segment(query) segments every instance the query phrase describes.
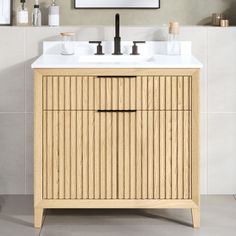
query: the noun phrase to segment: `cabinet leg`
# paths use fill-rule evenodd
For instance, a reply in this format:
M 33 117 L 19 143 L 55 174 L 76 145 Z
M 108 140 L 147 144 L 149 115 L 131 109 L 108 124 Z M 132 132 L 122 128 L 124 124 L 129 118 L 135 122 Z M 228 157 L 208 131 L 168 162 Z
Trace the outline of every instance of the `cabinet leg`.
M 42 208 L 35 208 L 34 213 L 34 224 L 35 228 L 41 228 L 42 224 L 43 216 L 44 209 Z
M 192 217 L 193 227 L 195 228 L 199 228 L 200 226 L 200 209 L 198 208 L 192 208 Z

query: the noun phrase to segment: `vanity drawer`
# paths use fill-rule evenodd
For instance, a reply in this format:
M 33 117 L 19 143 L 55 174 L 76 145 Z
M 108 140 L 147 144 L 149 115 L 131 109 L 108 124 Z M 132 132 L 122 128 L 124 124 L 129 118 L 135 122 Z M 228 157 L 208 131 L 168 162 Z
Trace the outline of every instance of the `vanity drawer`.
M 142 111 L 175 110 L 191 110 L 192 106 L 192 76 L 160 76 L 157 75 L 153 76 L 71 76 L 43 76 L 43 110 L 58 110 L 65 111 L 76 110 L 80 111 L 111 110 L 138 110 Z

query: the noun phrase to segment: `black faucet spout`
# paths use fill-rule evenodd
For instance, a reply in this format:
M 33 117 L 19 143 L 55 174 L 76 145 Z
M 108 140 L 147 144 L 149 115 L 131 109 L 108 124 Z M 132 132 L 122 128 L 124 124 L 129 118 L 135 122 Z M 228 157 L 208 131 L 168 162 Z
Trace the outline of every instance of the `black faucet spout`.
M 113 55 L 122 55 L 121 50 L 121 44 L 120 29 L 120 15 L 117 13 L 115 16 L 115 30 L 114 45 L 114 51 Z
M 119 14 L 116 14 L 115 17 L 115 37 L 120 37 L 120 18 Z

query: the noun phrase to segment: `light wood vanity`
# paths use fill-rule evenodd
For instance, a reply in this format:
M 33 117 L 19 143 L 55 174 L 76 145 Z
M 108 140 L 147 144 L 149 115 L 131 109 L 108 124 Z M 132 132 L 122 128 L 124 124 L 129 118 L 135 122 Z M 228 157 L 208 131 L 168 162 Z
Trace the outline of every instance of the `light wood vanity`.
M 35 153 L 35 227 L 40 227 L 42 222 L 43 210 L 49 208 L 187 208 L 192 210 L 193 227 L 199 227 L 200 223 L 199 196 L 199 69 L 35 69 Z

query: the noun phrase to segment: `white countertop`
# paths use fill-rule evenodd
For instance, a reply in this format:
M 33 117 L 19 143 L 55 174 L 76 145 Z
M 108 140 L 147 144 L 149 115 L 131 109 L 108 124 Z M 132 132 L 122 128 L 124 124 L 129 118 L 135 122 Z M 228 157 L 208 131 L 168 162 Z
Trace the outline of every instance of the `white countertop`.
M 149 62 L 131 63 L 95 63 L 91 63 L 79 62 L 79 55 L 75 56 L 51 55 L 46 54 L 41 56 L 32 64 L 32 68 L 36 69 L 37 68 L 65 68 L 181 68 L 201 68 L 204 66 L 193 56 L 181 56 L 159 55 L 155 55 L 155 60 Z

